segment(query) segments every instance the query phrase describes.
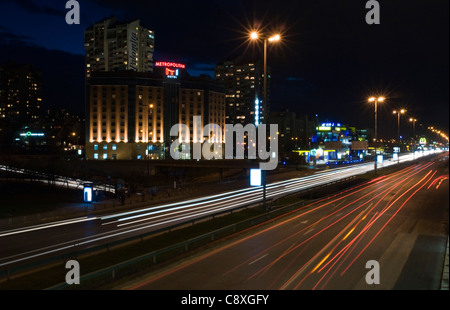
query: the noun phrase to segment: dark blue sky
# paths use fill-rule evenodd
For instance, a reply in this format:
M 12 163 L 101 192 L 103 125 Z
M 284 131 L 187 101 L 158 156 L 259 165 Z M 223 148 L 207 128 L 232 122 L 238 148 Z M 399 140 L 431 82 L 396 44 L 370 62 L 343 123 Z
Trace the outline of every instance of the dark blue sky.
M 366 1 L 342 0 L 242 0 L 183 0 L 79 0 L 81 11 L 81 25 L 69 25 L 65 23 L 65 0 L 0 0 L 0 62 L 9 60 L 28 61 L 43 69 L 48 105 L 64 105 L 75 110 L 83 108 L 83 33 L 85 28 L 102 18 L 114 15 L 121 19 L 140 19 L 143 25 L 155 31 L 155 59 L 185 62 L 191 75 L 203 73 L 212 74 L 215 65 L 227 58 L 243 54 L 256 59 L 262 55 L 261 45 L 248 45 L 246 34 L 247 29 L 257 27 L 282 33 L 283 43 L 269 47 L 269 64 L 272 68 L 272 110 L 288 108 L 300 114 L 314 115 L 369 128 L 373 125 L 373 107 L 366 102 L 367 97 L 375 93 L 384 94 L 389 100 L 380 110 L 380 121 L 391 127 L 397 124 L 391 110 L 401 106 L 407 108 L 411 116 L 418 117 L 422 123 L 442 128 L 448 131 L 449 97 L 448 0 L 379 0 L 381 11 L 381 25 L 369 25 L 365 23 Z

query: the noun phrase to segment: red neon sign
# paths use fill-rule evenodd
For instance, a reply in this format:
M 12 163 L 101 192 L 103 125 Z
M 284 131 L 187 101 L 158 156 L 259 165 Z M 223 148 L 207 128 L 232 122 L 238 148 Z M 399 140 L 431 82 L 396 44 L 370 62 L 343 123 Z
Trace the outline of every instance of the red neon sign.
M 155 65 L 157 67 L 165 67 L 178 68 L 185 69 L 185 64 L 170 62 L 156 62 Z
M 166 71 L 166 75 L 171 75 L 171 76 L 175 75 L 175 70 L 172 70 L 168 68 L 166 68 L 165 71 Z

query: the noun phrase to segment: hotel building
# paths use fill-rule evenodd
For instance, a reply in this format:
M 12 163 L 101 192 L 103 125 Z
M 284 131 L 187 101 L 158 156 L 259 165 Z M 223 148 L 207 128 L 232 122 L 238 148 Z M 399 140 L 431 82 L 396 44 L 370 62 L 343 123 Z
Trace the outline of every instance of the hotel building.
M 198 132 L 194 132 L 196 125 L 203 129 L 206 124 L 216 124 L 224 128 L 225 122 L 225 93 L 222 87 L 213 80 L 205 77 L 190 77 L 185 71 L 184 65 L 172 63 L 155 63 L 155 73 L 142 73 L 131 71 L 103 72 L 92 73 L 87 85 L 86 136 L 86 160 L 110 160 L 167 159 L 170 155 L 170 144 L 179 137 L 170 135 L 170 130 L 174 124 L 185 124 L 190 130 L 189 142 L 200 142 L 205 133 L 207 139 L 213 137 L 202 130 Z M 193 124 L 193 116 L 200 116 L 200 124 Z M 223 136 L 214 136 L 215 142 L 222 142 Z M 180 142 L 186 142 L 185 137 L 181 137 Z

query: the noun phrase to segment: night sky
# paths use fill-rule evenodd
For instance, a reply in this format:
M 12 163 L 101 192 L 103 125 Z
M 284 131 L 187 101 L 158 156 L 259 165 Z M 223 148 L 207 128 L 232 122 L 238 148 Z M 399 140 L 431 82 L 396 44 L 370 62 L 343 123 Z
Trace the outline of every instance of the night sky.
M 244 55 L 256 59 L 262 56 L 262 44 L 249 43 L 248 34 L 249 29 L 261 29 L 269 33 L 280 32 L 283 41 L 269 46 L 268 59 L 272 72 L 272 110 L 288 109 L 299 114 L 307 114 L 311 117 L 317 113 L 322 121 L 326 119 L 361 127 L 373 127 L 373 106 L 366 101 L 370 95 L 384 95 L 388 100 L 379 110 L 379 136 L 395 136 L 397 119 L 391 112 L 399 107 L 408 109 L 405 119 L 414 116 L 425 126 L 434 126 L 449 132 L 449 0 L 379 0 L 381 20 L 379 25 L 368 25 L 365 20 L 366 13 L 365 0 L 273 0 L 195 0 L 79 0 L 81 11 L 81 25 L 67 25 L 65 21 L 65 0 L 34 1 L 28 0 L 0 0 L 0 62 L 12 60 L 34 64 L 44 72 L 44 98 L 48 107 L 61 106 L 77 112 L 84 110 L 84 62 L 83 33 L 86 28 L 105 17 L 113 16 L 125 20 L 140 19 L 143 26 L 155 31 L 155 60 L 185 62 L 190 75 L 208 74 L 212 76 L 216 64 L 236 55 Z

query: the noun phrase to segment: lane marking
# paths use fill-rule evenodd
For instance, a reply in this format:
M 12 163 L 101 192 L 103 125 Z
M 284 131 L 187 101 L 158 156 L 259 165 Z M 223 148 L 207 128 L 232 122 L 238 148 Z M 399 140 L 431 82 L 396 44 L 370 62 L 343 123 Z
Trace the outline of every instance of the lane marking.
M 16 234 L 24 233 L 32 231 L 40 230 L 59 226 L 68 225 L 76 223 L 94 220 L 95 220 L 99 219 L 97 217 L 94 217 L 90 218 L 85 218 L 72 220 L 68 220 L 59 222 L 54 222 L 49 224 L 45 224 L 34 226 L 30 226 L 29 228 L 13 230 L 4 232 L 5 233 L 0 234 L 0 237 L 3 237 Z
M 251 265 L 256 262 L 264 258 L 268 255 L 268 253 L 255 260 L 249 263 L 248 265 Z

